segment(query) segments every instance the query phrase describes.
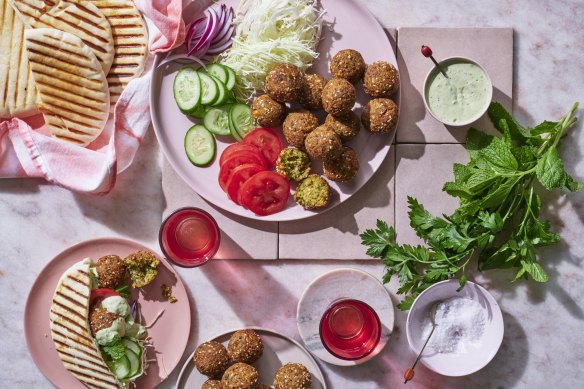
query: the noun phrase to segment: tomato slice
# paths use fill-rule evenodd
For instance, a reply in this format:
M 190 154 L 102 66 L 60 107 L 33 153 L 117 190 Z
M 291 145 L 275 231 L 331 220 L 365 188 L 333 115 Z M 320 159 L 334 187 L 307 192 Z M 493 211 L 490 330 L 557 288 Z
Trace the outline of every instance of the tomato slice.
M 226 185 L 226 191 L 230 199 L 237 204 L 241 204 L 238 198 L 239 190 L 242 184 L 255 174 L 266 170 L 266 168 L 256 164 L 244 164 L 233 169 L 227 180 Z
M 253 145 L 260 149 L 264 157 L 270 166 L 275 166 L 276 161 L 282 149 L 282 144 L 279 137 L 275 131 L 269 128 L 258 128 L 248 133 L 243 139 L 243 143 Z
M 224 162 L 220 169 L 219 176 L 219 184 L 225 193 L 226 191 L 227 181 L 232 171 L 236 168 L 242 165 L 247 164 L 253 164 L 258 165 L 264 168 L 264 171 L 267 166 L 265 161 L 261 154 L 256 154 L 249 152 L 241 151 L 236 153 L 226 160 Z
M 250 178 L 241 186 L 239 195 L 240 195 L 241 204 L 256 214 L 262 216 L 268 215 L 279 212 L 284 209 L 288 200 L 290 193 L 290 184 L 286 179 L 277 173 L 270 171 L 263 171 L 254 175 Z
M 111 289 L 107 288 L 99 288 L 91 291 L 90 298 L 90 302 L 89 306 L 91 307 L 95 305 L 95 304 L 108 297 L 113 296 L 121 296 L 119 293 Z
M 222 152 L 219 163 L 221 167 L 227 159 L 241 151 L 245 151 L 253 153 L 258 155 L 262 155 L 260 150 L 255 146 L 250 144 L 242 143 L 236 143 L 229 146 Z

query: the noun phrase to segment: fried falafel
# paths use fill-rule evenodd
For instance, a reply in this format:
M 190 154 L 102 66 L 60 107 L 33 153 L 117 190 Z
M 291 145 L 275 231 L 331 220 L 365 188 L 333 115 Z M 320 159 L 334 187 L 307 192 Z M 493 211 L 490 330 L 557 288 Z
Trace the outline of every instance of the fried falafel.
M 370 100 L 363 110 L 361 120 L 366 129 L 373 133 L 389 133 L 394 128 L 398 121 L 398 107 L 393 100 L 385 98 L 375 98 L 377 99 Z
M 200 373 L 212 378 L 221 377 L 223 373 L 227 370 L 231 362 L 230 358 L 226 349 L 221 343 L 214 341 L 209 341 L 198 346 L 195 352 L 193 359 L 195 366 Z
M 323 89 L 322 94 L 322 101 L 323 109 L 328 113 L 337 116 L 348 114 L 353 107 L 356 101 L 356 92 L 354 86 L 348 81 L 338 77 L 337 79 L 333 79 L 328 82 Z
M 298 363 L 287 363 L 278 369 L 275 376 L 274 385 L 274 389 L 310 389 L 312 385 L 312 379 L 310 371 L 303 365 Z
M 350 49 L 342 50 L 336 53 L 333 57 L 330 64 L 330 70 L 333 78 L 338 78 L 345 79 L 353 84 L 357 83 L 362 78 L 366 68 L 365 62 L 362 56 L 358 51 Z
M 281 151 L 276 162 L 276 172 L 288 179 L 294 181 L 299 181 L 305 178 L 310 174 L 311 168 L 311 161 L 307 153 L 298 149 L 292 148 L 286 148 Z
M 119 318 L 118 314 L 110 312 L 105 308 L 97 307 L 90 312 L 89 322 L 90 326 L 93 336 L 95 336 L 99 330 L 110 328 L 115 320 Z
M 245 363 L 238 362 L 227 369 L 223 375 L 221 383 L 225 389 L 256 389 L 259 383 L 259 374 L 255 368 Z
M 274 100 L 266 94 L 264 94 L 255 98 L 251 106 L 252 116 L 261 127 L 279 127 L 283 122 L 287 113 L 287 109 L 285 105 Z
M 327 181 L 317 174 L 311 174 L 306 179 L 302 180 L 298 186 L 294 195 L 294 200 L 305 209 L 317 209 L 325 207 L 329 204 L 331 193 L 331 189 Z
M 321 125 L 309 134 L 307 136 L 305 142 L 305 148 L 309 155 L 314 158 L 320 160 L 328 160 L 336 157 L 342 152 L 342 144 L 338 135 L 326 125 Z
M 253 329 L 244 329 L 235 332 L 231 337 L 227 349 L 229 355 L 233 362 L 241 362 L 250 364 L 256 362 L 262 355 L 264 346 L 260 337 Z
M 280 103 L 291 102 L 296 102 L 300 96 L 304 82 L 303 76 L 296 66 L 288 64 L 279 64 L 272 69 L 267 75 L 265 81 L 265 91 L 271 98 Z
M 304 77 L 304 81 L 302 89 L 299 100 L 300 104 L 305 108 L 309 110 L 317 111 L 322 109 L 322 92 L 327 82 L 325 78 L 320 75 L 316 74 L 305 74 Z
M 349 181 L 356 177 L 359 170 L 359 161 L 356 152 L 351 148 L 347 146 L 344 146 L 341 154 L 335 159 L 324 161 L 323 166 L 324 176 L 333 181 L 340 182 L 344 182 Z
M 107 255 L 99 258 L 95 263 L 95 269 L 97 276 L 98 286 L 101 288 L 105 288 L 116 289 L 127 280 L 129 275 L 127 267 L 121 258 L 116 255 Z
M 283 133 L 285 138 L 289 145 L 300 149 L 304 149 L 306 136 L 311 132 L 318 127 L 318 120 L 315 115 L 309 112 L 290 112 L 287 116 L 283 123 Z
M 129 271 L 130 277 L 132 281 L 132 287 L 137 288 L 145 286 L 154 280 L 158 273 L 158 268 L 160 261 L 154 254 L 148 251 L 138 251 L 127 256 L 124 260 L 124 262 Z
M 390 63 L 383 61 L 377 61 L 366 68 L 363 80 L 363 86 L 366 94 L 374 98 L 385 97 L 389 97 L 397 91 L 399 87 L 399 76 L 396 68 Z
M 357 136 L 360 130 L 361 124 L 357 115 L 351 110 L 348 114 L 340 116 L 327 115 L 325 120 L 325 124 L 330 128 L 338 135 L 342 142 L 346 142 L 351 140 Z

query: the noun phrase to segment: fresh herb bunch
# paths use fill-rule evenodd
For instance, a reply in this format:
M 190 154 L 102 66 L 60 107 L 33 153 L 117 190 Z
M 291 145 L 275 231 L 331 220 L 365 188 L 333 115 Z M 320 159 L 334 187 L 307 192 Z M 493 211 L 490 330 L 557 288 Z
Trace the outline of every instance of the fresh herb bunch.
M 465 146 L 470 156 L 469 164 L 453 164 L 455 181 L 444 184 L 443 190 L 460 200 L 458 209 L 450 216 L 435 217 L 423 208 L 416 199 L 408 196 L 410 226 L 427 242 L 425 246 L 398 245 L 395 241 L 395 230 L 379 219 L 375 228 L 367 230 L 360 235 L 368 255 L 382 259 L 387 269 L 383 279 L 386 284 L 393 275 L 398 275 L 400 284 L 399 293 L 407 296 L 397 307 L 407 311 L 417 295 L 434 283 L 458 276 L 461 289 L 466 283 L 466 270 L 471 258 L 477 258 L 478 269 L 512 268 L 516 270 L 514 281 L 530 276 L 537 282 L 547 282 L 548 276 L 537 260 L 536 247 L 556 244 L 560 238 L 559 234 L 551 232 L 549 221 L 540 218 L 541 200 L 534 187 L 537 180 L 548 190 L 565 187 L 573 192 L 581 190 L 583 184 L 574 181 L 566 171 L 557 149 L 565 130 L 575 122 L 574 113 L 578 106 L 577 102 L 568 113 L 557 122 L 546 121 L 533 128 L 524 128 L 498 103 L 491 103 L 487 114 L 502 137 L 491 136 L 472 128 L 468 132 Z

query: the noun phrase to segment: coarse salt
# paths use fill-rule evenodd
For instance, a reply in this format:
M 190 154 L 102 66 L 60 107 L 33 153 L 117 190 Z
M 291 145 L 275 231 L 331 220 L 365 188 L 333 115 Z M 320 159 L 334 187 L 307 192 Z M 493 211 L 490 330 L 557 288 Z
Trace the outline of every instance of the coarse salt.
M 439 303 L 436 309 L 435 318 L 436 328 L 429 342 L 427 347 L 435 352 L 440 353 L 461 354 L 469 352 L 469 346 L 478 346 L 481 342 L 482 337 L 484 333 L 486 320 L 484 311 L 479 303 L 469 298 L 463 297 L 454 297 Z M 432 323 L 429 316 L 423 323 L 423 339 L 427 338 L 432 328 Z

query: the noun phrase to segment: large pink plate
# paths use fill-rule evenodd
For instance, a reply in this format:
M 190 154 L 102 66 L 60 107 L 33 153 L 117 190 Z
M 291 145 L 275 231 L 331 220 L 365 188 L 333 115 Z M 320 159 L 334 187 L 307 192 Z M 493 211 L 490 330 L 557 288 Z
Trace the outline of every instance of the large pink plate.
M 54 291 L 63 272 L 76 262 L 88 257 L 94 259 L 107 254 L 115 254 L 122 257 L 139 250 L 151 250 L 133 241 L 116 238 L 100 238 L 79 243 L 65 250 L 52 259 L 41 272 L 32 287 L 26 303 L 24 318 L 25 335 L 28 348 L 34 361 L 39 369 L 57 388 L 81 389 L 86 387 L 64 368 L 54 348 L 50 333 L 49 320 L 49 312 Z M 143 316 L 146 324 L 151 324 L 160 311 L 165 311 L 148 333 L 154 346 L 148 350 L 148 359 L 156 359 L 149 366 L 146 373 L 136 381 L 138 388 L 153 388 L 169 376 L 179 362 L 187 344 L 191 321 L 189 300 L 184 286 L 179 276 L 165 260 L 161 259 L 158 277 L 138 294 L 133 291 L 133 298 L 138 298 Z M 171 305 L 161 296 L 161 284 L 172 286 L 173 295 L 179 300 Z
M 305 210 L 291 199 L 284 211 L 270 216 L 260 217 L 230 201 L 217 183 L 219 167 L 218 158 L 210 166 L 203 168 L 193 166 L 186 157 L 183 144 L 185 132 L 196 122 L 180 112 L 173 98 L 173 82 L 175 74 L 182 65 L 173 63 L 158 68 L 154 71 L 151 87 L 151 113 L 155 132 L 164 154 L 175 170 L 188 185 L 206 200 L 223 209 L 238 215 L 259 220 L 280 221 L 297 220 L 313 216 L 318 213 Z M 320 56 L 315 62 L 311 71 L 330 78 L 328 67 L 331 58 L 337 51 L 350 48 L 360 51 L 368 64 L 381 59 L 390 62 L 397 68 L 396 56 L 386 34 L 375 18 L 360 0 L 321 0 L 322 7 L 326 10 L 322 39 L 318 47 Z M 387 135 L 372 135 L 363 129 L 358 137 L 349 143 L 359 156 L 361 167 L 358 177 L 349 183 L 339 184 L 331 182 L 331 186 L 336 193 L 329 209 L 348 199 L 366 183 L 384 161 L 389 151 L 395 132 Z M 369 100 L 359 83 L 357 87 L 357 101 L 355 112 L 360 116 L 362 107 Z M 229 145 L 229 139 L 217 139 L 217 156 Z M 225 1 L 236 8 L 237 0 Z M 321 173 L 320 166 L 314 166 L 316 172 Z M 399 106 L 399 93 L 394 96 Z M 157 57 L 156 64 L 162 59 Z

